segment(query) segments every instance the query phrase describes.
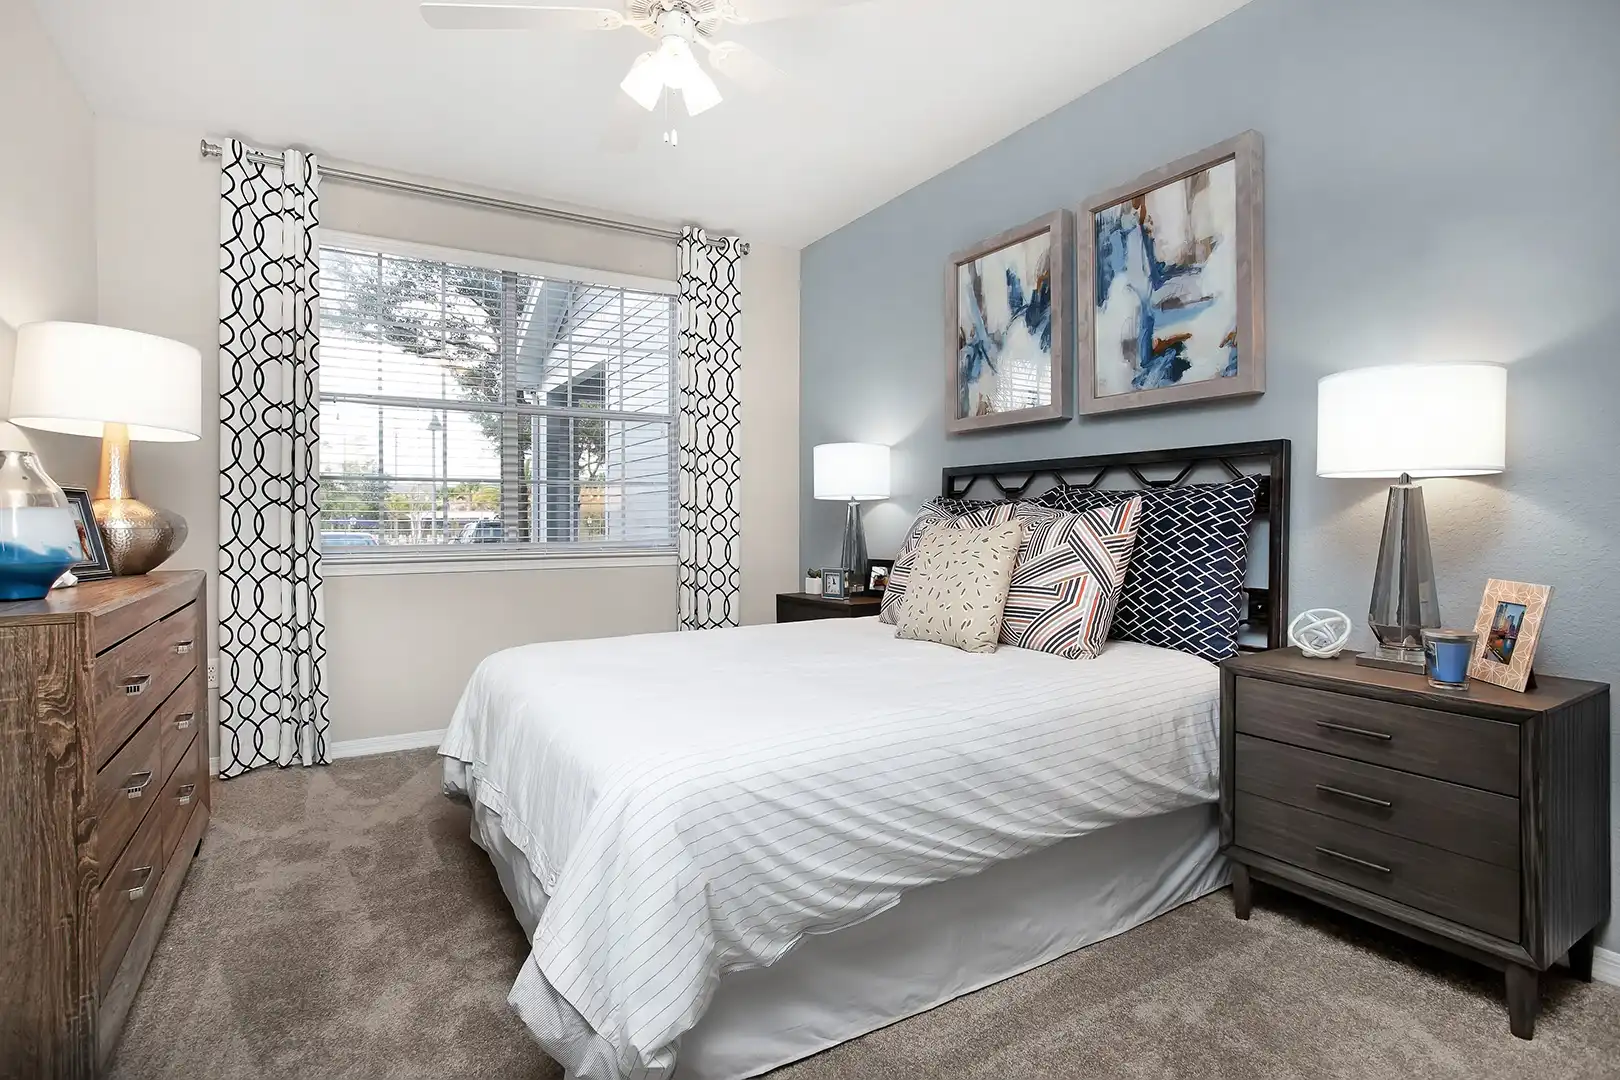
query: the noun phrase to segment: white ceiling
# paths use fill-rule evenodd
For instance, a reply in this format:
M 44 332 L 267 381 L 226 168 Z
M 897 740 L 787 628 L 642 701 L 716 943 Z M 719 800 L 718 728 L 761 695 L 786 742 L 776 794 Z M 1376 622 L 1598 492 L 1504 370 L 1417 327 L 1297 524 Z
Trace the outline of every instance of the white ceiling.
M 808 244 L 1241 6 L 1244 0 L 873 0 L 803 18 L 736 28 L 732 34 L 788 73 L 769 91 L 753 92 L 720 80 L 726 101 L 698 118 L 679 117 L 680 146 L 673 150 L 661 144 L 662 114 L 641 113 L 616 86 L 648 39 L 634 31 L 446 32 L 429 30 L 408 0 L 34 0 L 42 18 L 96 112 L 217 135 L 234 133 L 268 145 L 299 145 L 339 159 L 672 222 L 688 220 L 795 247 Z M 603 132 L 637 122 L 646 135 L 634 150 L 604 148 Z

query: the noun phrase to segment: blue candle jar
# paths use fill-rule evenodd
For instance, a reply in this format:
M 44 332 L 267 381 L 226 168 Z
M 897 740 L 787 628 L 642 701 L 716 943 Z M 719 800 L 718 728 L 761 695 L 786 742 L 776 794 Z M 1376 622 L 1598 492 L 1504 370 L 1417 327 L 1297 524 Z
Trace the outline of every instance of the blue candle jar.
M 1441 629 L 1424 629 L 1422 633 L 1425 656 L 1425 671 L 1429 685 L 1435 689 L 1464 690 L 1468 689 L 1468 670 L 1478 636 L 1472 630 Z

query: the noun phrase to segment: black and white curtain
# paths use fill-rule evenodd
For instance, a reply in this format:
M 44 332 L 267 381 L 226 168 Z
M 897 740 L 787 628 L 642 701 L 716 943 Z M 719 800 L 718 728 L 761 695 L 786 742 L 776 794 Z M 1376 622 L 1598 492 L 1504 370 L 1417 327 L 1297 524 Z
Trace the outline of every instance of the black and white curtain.
M 220 776 L 224 779 L 263 765 L 320 764 L 327 762 L 322 595 L 316 498 L 318 473 L 318 167 L 314 157 L 293 150 L 269 156 L 231 140 L 224 145 L 221 188 L 220 441 Z
M 679 625 L 682 630 L 735 626 L 740 622 L 740 261 L 747 247 L 736 237 L 709 238 L 702 229 L 683 227 L 679 248 Z

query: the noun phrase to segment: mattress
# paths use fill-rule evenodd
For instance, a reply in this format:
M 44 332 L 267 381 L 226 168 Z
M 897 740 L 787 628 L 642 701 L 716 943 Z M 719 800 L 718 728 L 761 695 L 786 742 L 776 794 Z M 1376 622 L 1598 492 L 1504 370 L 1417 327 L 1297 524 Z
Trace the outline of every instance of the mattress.
M 493 655 L 473 674 L 440 751 L 461 765 L 470 795 L 498 818 L 500 829 L 549 897 L 510 1000 L 550 1054 L 583 1080 L 671 1075 L 680 1037 L 704 1015 L 723 975 L 771 965 L 802 937 L 852 926 L 889 909 L 909 890 L 965 876 L 1097 829 L 1213 801 L 1216 794 L 1218 676 L 1213 665 L 1179 653 L 1115 642 L 1095 661 L 1071 661 L 1018 649 L 971 655 L 926 642 L 901 641 L 875 620 L 828 621 L 530 646 Z

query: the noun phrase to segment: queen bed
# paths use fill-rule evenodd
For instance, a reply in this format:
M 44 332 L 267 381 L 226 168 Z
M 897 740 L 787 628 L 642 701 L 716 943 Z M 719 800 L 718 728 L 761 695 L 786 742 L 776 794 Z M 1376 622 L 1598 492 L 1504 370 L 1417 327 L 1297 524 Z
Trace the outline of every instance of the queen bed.
M 1182 651 L 1119 640 L 1089 661 L 1009 646 L 981 655 L 902 638 L 874 618 L 543 644 L 498 652 L 475 671 L 442 744 L 448 790 L 473 804 L 473 839 L 487 851 L 533 948 L 509 996 L 527 1026 L 573 1078 L 663 1077 L 715 1080 L 757 1075 L 1124 931 L 1224 884 L 1227 870 L 1217 854 L 1219 677 L 1215 664 Z M 958 499 L 986 486 L 1015 499 L 1042 484 L 1124 478 L 1162 488 L 1192 483 L 1202 468 L 1264 470 L 1249 570 L 1247 630 L 1252 648 L 1281 644 L 1272 610 L 1286 611 L 1287 443 L 1254 444 L 944 470 L 943 494 Z

